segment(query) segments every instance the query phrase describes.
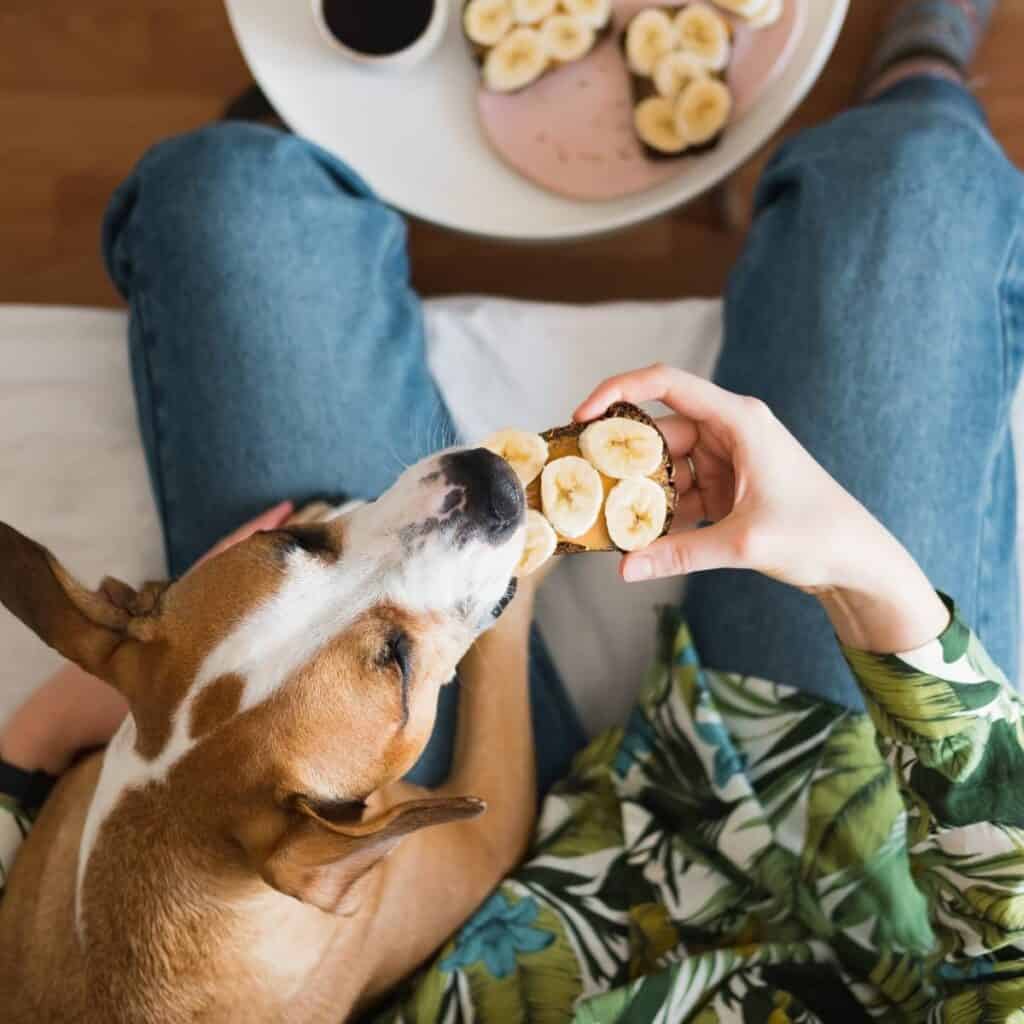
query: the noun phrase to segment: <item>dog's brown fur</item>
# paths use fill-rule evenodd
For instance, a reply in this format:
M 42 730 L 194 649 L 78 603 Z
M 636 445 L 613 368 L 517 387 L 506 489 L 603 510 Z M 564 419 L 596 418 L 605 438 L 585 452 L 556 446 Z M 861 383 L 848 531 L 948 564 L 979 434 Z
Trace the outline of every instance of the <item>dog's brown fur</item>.
M 398 687 L 381 685 L 372 661 L 382 635 L 397 619 L 418 638 L 417 674 L 435 679 L 453 666 L 453 650 L 433 624 L 390 606 L 373 607 L 333 639 L 271 698 L 239 713 L 240 683 L 229 675 L 214 681 L 193 706 L 189 732 L 199 740 L 162 781 L 124 792 L 100 832 L 83 882 L 81 936 L 75 922 L 76 867 L 84 820 L 101 769 L 98 755 L 79 764 L 56 788 L 17 858 L 0 911 L 0 981 L 5 1019 L 12 1024 L 142 1021 L 341 1021 L 352 1009 L 365 1007 L 432 953 L 521 857 L 533 819 L 533 770 L 525 660 L 532 594 L 527 586 L 496 629 L 479 640 L 465 659 L 455 763 L 449 783 L 431 792 L 398 781 L 419 756 L 432 729 L 436 693 L 414 688 L 406 722 Z M 260 534 L 206 563 L 171 587 L 151 586 L 138 593 L 112 580 L 93 593 L 77 584 L 46 550 L 0 523 L 0 600 L 47 642 L 125 694 L 137 724 L 136 750 L 146 758 L 157 757 L 169 740 L 172 719 L 204 658 L 228 629 L 278 585 L 273 538 Z M 366 807 L 318 801 L 324 778 L 337 781 L 337 791 L 366 799 Z M 330 542 L 341 550 L 341 523 L 330 526 Z

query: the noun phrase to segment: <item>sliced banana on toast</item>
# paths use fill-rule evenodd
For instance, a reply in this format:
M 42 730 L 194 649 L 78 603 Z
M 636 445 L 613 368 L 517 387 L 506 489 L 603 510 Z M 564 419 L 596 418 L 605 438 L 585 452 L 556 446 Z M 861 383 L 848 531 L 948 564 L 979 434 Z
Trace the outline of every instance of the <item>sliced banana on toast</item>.
M 533 482 L 540 474 L 548 460 L 548 444 L 541 435 L 514 429 L 506 429 L 495 432 L 482 442 L 481 446 L 491 451 L 510 464 L 524 487 Z
M 599 40 L 612 28 L 612 0 L 468 0 L 463 10 L 463 30 L 481 67 L 481 75 L 485 87 L 493 92 L 512 93 L 524 89 L 555 68 L 581 59 L 591 52 Z
M 784 0 L 713 0 L 716 6 L 747 21 L 750 26 L 756 28 L 764 28 L 776 23 L 783 11 Z
M 637 13 L 626 26 L 621 42 L 630 74 L 633 96 L 633 127 L 647 155 L 653 159 L 668 159 L 714 146 L 723 133 L 733 112 L 732 95 L 724 79 L 732 54 L 733 25 L 713 4 L 696 0 L 679 7 L 650 7 Z
M 558 538 L 554 529 L 542 513 L 534 509 L 528 509 L 527 516 L 524 549 L 515 573 L 520 576 L 530 575 L 551 558 L 555 553 L 558 543 Z
M 587 424 L 574 423 L 538 434 L 514 430 L 500 430 L 482 444 L 508 460 L 526 488 L 528 511 L 524 550 L 517 572 L 523 576 L 536 570 L 553 555 L 591 551 L 632 551 L 646 546 L 668 531 L 676 503 L 673 464 L 665 440 L 652 419 L 630 403 L 616 403 L 599 419 Z

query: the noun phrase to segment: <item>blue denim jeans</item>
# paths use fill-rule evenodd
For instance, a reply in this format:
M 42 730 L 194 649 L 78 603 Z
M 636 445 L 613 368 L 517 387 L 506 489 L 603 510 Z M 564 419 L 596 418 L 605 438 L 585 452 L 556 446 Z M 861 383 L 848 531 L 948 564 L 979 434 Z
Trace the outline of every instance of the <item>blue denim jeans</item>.
M 970 94 L 946 82 L 919 78 L 792 140 L 773 160 L 759 188 L 756 222 L 727 294 L 725 343 L 716 377 L 729 388 L 763 397 L 800 440 L 910 548 L 937 586 L 952 594 L 997 659 L 1015 679 L 1018 617 L 1015 550 L 1015 483 L 1007 416 L 1019 373 L 1024 315 L 1024 258 L 1018 244 L 1022 198 L 1021 178 L 1000 152 Z M 387 488 L 400 468 L 453 437 L 450 418 L 426 366 L 420 301 L 409 286 L 403 222 L 343 162 L 303 140 L 258 126 L 228 123 L 169 140 L 151 149 L 112 200 L 103 235 L 109 273 L 131 306 L 130 342 L 140 424 L 172 573 L 178 574 L 219 537 L 283 496 L 301 501 L 324 494 L 372 497 Z M 706 663 L 796 684 L 809 693 L 855 706 L 860 701 L 827 622 L 812 599 L 752 574 L 719 571 L 691 579 L 685 607 Z M 560 776 L 584 740 L 579 722 L 537 634 L 531 650 L 531 695 L 541 790 Z M 428 785 L 443 779 L 450 761 L 457 694 L 444 689 L 435 735 L 412 777 Z

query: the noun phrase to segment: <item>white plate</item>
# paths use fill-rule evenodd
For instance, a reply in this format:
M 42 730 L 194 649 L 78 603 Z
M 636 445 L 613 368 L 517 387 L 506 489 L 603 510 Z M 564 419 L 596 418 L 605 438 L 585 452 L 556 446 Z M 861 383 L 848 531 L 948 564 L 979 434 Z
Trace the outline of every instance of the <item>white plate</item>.
M 604 202 L 573 201 L 544 192 L 507 167 L 487 146 L 477 122 L 477 69 L 469 57 L 456 12 L 462 0 L 437 0 L 454 4 L 445 39 L 427 62 L 405 72 L 370 68 L 345 60 L 319 35 L 309 3 L 302 0 L 225 0 L 228 14 L 245 59 L 271 103 L 292 129 L 338 155 L 363 176 L 385 201 L 416 217 L 468 233 L 524 241 L 580 238 L 625 227 L 687 202 L 721 181 L 768 140 L 809 91 L 831 52 L 846 13 L 849 0 L 810 0 L 806 30 L 787 68 L 752 111 L 733 126 L 718 147 L 680 171 L 679 177 L 640 194 Z

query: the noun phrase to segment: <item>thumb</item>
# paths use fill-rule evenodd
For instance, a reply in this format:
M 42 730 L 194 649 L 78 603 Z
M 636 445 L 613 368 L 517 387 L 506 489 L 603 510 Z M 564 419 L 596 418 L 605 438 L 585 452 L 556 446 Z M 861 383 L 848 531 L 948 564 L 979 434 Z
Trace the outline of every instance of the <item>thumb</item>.
M 621 575 L 626 582 L 634 582 L 681 575 L 721 568 L 744 568 L 738 553 L 742 547 L 737 543 L 738 525 L 728 518 L 709 526 L 664 536 L 644 549 L 627 555 L 621 563 Z

